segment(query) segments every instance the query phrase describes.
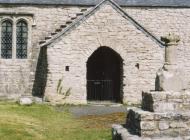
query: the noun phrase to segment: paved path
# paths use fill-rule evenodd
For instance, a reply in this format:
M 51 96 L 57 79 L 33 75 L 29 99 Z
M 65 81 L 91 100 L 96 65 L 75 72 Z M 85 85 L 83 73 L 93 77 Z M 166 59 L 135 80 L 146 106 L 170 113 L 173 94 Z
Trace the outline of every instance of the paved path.
M 79 117 L 91 115 L 102 115 L 114 113 L 121 112 L 125 112 L 127 111 L 127 107 L 125 106 L 102 106 L 94 105 L 91 105 L 87 106 L 80 106 L 72 107 L 68 110 L 76 117 Z

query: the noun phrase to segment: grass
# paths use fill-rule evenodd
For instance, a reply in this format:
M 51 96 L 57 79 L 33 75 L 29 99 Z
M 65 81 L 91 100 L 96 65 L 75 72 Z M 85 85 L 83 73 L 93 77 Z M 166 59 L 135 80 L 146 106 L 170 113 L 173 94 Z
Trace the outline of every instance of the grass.
M 58 111 L 55 107 L 46 105 L 21 106 L 17 104 L 13 103 L 8 103 L 0 102 L 0 139 L 3 140 L 111 140 L 111 124 L 116 123 L 123 123 L 125 117 L 124 113 L 118 113 L 99 116 L 88 116 L 80 118 L 74 118 L 69 112 L 69 106 L 65 106 L 63 111 Z

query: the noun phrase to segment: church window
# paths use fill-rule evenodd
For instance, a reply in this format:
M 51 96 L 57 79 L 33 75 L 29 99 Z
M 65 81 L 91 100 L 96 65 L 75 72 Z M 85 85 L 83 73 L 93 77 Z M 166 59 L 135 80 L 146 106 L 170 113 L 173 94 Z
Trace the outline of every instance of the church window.
M 7 59 L 13 58 L 12 57 L 12 37 L 13 31 L 12 22 L 10 20 L 6 20 L 2 22 L 1 35 L 1 57 Z
M 28 37 L 28 30 L 27 23 L 23 20 L 22 20 L 18 22 L 16 28 L 16 57 L 19 59 L 23 59 L 27 58 L 27 53 Z

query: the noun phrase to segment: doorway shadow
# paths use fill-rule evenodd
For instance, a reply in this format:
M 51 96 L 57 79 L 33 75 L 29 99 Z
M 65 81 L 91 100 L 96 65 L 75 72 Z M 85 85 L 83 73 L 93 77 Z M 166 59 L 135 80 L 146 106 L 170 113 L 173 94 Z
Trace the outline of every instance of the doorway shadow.
M 105 101 L 122 102 L 123 94 L 123 60 L 119 54 L 112 49 L 108 47 L 100 47 L 90 56 L 87 62 L 87 100 L 90 101 Z

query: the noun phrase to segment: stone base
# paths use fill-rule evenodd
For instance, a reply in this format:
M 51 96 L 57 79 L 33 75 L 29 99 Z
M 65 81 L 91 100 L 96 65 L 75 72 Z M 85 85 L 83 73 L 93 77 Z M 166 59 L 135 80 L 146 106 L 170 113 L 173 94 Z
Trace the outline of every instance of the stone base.
M 112 140 L 190 140 L 190 136 L 185 136 L 181 137 L 183 136 L 173 137 L 164 136 L 158 137 L 143 137 L 143 136 L 141 137 L 137 135 L 131 134 L 124 126 L 120 125 L 118 125 L 114 124 L 113 126 L 112 124 Z
M 181 92 L 143 92 L 142 95 L 142 109 L 147 111 L 156 112 L 175 112 L 179 111 L 180 112 L 185 111 L 189 111 L 190 109 L 190 92 L 188 91 L 185 91 Z
M 136 108 L 131 108 L 133 109 L 129 109 L 127 117 L 126 127 L 130 129 L 128 130 L 134 134 L 144 137 L 160 137 L 164 136 L 169 137 L 177 137 L 181 136 L 182 137 L 186 136 L 190 136 L 190 112 L 186 112 L 176 113 L 175 112 L 171 113 L 156 113 L 144 111 L 140 109 Z
M 184 75 L 183 71 L 182 71 L 177 68 L 171 69 L 173 68 L 167 68 L 171 66 L 169 65 L 165 65 L 164 68 L 160 69 L 157 73 L 156 88 L 156 90 L 161 91 L 183 91 L 181 90 L 186 89 L 186 85 L 184 80 L 184 78 L 185 80 Z

